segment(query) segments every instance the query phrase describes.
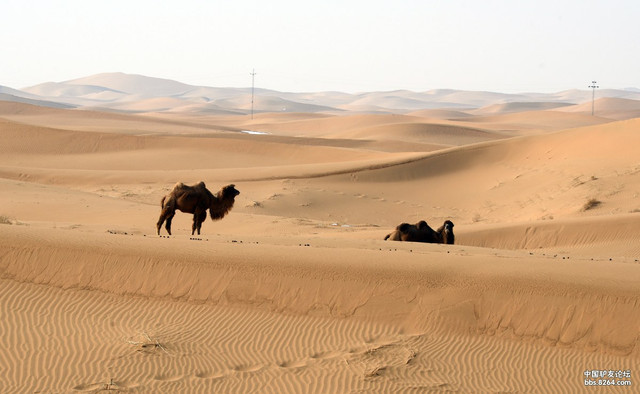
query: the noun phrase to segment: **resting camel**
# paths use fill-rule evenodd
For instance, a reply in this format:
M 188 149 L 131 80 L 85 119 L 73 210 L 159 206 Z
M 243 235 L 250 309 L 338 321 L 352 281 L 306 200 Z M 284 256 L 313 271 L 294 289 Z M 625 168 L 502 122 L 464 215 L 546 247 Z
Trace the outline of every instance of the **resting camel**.
M 193 214 L 192 236 L 196 231 L 200 235 L 201 224 L 205 221 L 208 208 L 212 220 L 220 220 L 232 209 L 235 197 L 240 194 L 233 184 L 224 187 L 214 195 L 206 187 L 204 181 L 190 187 L 182 183 L 177 183 L 169 194 L 163 197 L 161 201 L 162 210 L 157 225 L 157 231 L 159 236 L 162 225 L 166 219 L 166 230 L 171 236 L 171 223 L 177 209 L 183 212 Z
M 449 220 L 445 221 L 443 225 L 436 230 L 433 230 L 424 220 L 414 224 L 403 223 L 397 226 L 395 230 L 384 238 L 386 240 L 413 242 L 438 243 L 453 244 L 455 239 L 453 232 L 453 223 Z
M 454 224 L 450 220 L 446 220 L 441 227 L 439 227 L 436 231 L 442 239 L 442 243 L 447 244 L 454 244 L 455 238 L 453 231 Z

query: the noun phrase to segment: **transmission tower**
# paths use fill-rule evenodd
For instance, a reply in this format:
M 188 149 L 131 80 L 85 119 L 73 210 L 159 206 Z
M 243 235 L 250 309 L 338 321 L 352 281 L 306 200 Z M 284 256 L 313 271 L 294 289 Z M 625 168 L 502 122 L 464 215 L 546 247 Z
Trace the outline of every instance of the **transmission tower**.
M 592 81 L 592 84 L 588 87 L 592 89 L 592 110 L 591 114 L 593 117 L 594 113 L 594 105 L 595 93 L 595 89 L 599 88 L 599 86 L 595 84 L 597 83 L 596 81 Z
M 253 121 L 254 107 L 254 86 L 255 78 L 256 72 L 255 74 L 255 69 L 253 69 L 251 74 L 250 74 L 252 77 L 252 81 L 251 100 L 251 118 Z

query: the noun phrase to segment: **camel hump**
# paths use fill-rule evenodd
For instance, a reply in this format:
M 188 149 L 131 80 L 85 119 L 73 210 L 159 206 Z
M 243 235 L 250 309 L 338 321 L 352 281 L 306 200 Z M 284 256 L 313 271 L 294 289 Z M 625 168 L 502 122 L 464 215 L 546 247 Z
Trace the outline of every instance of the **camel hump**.
M 401 232 L 407 232 L 411 227 L 412 226 L 408 223 L 400 223 L 402 224 L 398 225 L 396 229 Z
M 204 182 L 202 181 L 201 181 L 196 185 L 195 185 L 196 187 L 201 188 L 206 188 L 206 186 Z

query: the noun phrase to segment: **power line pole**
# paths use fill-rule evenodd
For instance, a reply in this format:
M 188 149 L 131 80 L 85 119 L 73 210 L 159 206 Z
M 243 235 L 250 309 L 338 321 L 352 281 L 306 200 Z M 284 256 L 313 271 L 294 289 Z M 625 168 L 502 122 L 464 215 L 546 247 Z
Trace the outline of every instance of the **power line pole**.
M 592 110 L 591 114 L 593 117 L 594 113 L 594 108 L 595 90 L 597 88 L 599 88 L 600 87 L 595 84 L 597 83 L 596 81 L 592 81 L 592 85 L 588 85 L 590 86 L 588 87 L 592 89 Z
M 254 86 L 256 72 L 255 74 L 255 69 L 254 68 L 252 72 L 250 75 L 252 76 L 252 80 L 251 107 L 251 118 L 253 121 L 254 107 Z

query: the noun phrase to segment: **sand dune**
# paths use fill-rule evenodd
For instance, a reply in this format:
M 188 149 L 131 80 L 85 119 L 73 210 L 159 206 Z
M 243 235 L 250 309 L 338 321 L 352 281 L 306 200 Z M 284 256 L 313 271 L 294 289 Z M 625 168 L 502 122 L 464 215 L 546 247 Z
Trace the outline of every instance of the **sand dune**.
M 479 115 L 486 114 L 499 114 L 515 112 L 538 111 L 565 107 L 572 105 L 569 103 L 545 102 L 513 102 L 509 103 L 495 104 L 474 110 L 471 112 Z
M 455 120 L 461 118 L 465 118 L 473 115 L 463 111 L 450 110 L 442 109 L 428 109 L 426 110 L 421 110 L 408 113 L 407 115 L 423 117 L 428 118 L 433 118 L 445 120 L 447 119 L 451 120 Z
M 611 122 L 612 119 L 605 118 L 578 113 L 570 113 L 552 110 L 548 111 L 529 111 L 512 113 L 508 113 L 496 116 L 488 115 L 482 115 L 464 119 L 463 121 L 484 129 L 499 131 L 507 134 L 516 135 L 535 134 L 541 132 L 557 131 L 572 128 Z
M 483 114 L 446 110 L 420 110 L 409 114 L 259 113 L 255 117 L 185 110 L 179 101 L 151 98 L 140 111 L 169 108 L 161 113 L 129 114 L 39 107 L 20 103 L 0 103 L 0 372 L 0 392 L 441 392 L 585 392 L 585 370 L 631 370 L 631 384 L 639 367 L 640 187 L 638 154 L 640 119 L 614 121 L 614 116 L 593 117 L 571 107 L 510 106 L 487 108 Z M 205 221 L 201 236 L 191 236 L 191 215 L 178 212 L 173 222 L 173 237 L 155 234 L 161 198 L 177 182 L 195 183 L 203 179 L 212 192 L 231 182 L 241 191 L 230 214 L 221 221 Z M 425 219 L 435 228 L 448 218 L 455 223 L 456 245 L 440 245 L 382 241 L 397 224 Z M 634 111 L 626 102 L 610 101 L 610 113 Z
M 476 109 L 495 105 L 499 106 L 512 104 L 540 109 L 540 103 L 545 103 L 543 109 L 558 103 L 580 104 L 590 101 L 592 92 L 588 90 L 570 90 L 553 93 L 522 93 L 510 94 L 494 92 L 439 89 L 422 92 L 403 90 L 380 92 L 347 93 L 341 92 L 281 92 L 257 87 L 253 89 L 257 112 L 274 111 L 284 111 L 288 112 L 303 111 L 311 112 L 322 111 L 340 112 L 345 111 L 371 113 L 401 113 L 426 110 L 457 110 Z M 173 108 L 168 108 L 166 112 L 175 112 L 181 106 L 184 110 L 203 101 L 214 102 L 222 111 L 250 113 L 252 87 L 226 88 L 190 85 L 176 81 L 126 73 L 103 73 L 63 82 L 49 82 L 26 88 L 11 94 L 37 100 L 47 100 L 84 108 L 114 108 L 127 112 L 126 106 L 144 108 L 138 101 L 168 98 L 180 101 L 180 105 Z M 640 93 L 635 89 L 599 89 L 598 97 L 640 100 Z M 622 119 L 622 113 L 615 119 Z
M 151 97 L 160 95 L 163 96 L 172 96 L 190 90 L 192 86 L 175 81 L 132 74 L 118 73 L 103 73 L 82 78 L 72 80 L 61 83 L 64 85 L 85 87 L 86 86 L 101 86 L 112 90 Z
M 400 207 L 390 208 L 399 213 L 409 205 L 413 211 L 429 211 L 429 216 L 439 218 L 453 217 L 466 222 L 494 222 L 548 219 L 580 215 L 635 212 L 639 209 L 636 197 L 639 185 L 637 175 L 639 171 L 636 150 L 638 119 L 605 125 L 574 129 L 550 134 L 496 141 L 436 152 L 399 166 L 390 166 L 356 174 L 357 182 L 379 186 L 388 197 L 388 189 L 394 189 L 396 201 L 403 201 Z M 591 198 L 603 204 L 586 212 L 581 212 L 584 206 Z M 352 186 L 350 182 L 343 186 L 354 191 L 362 185 Z
M 0 92 L 0 102 L 5 103 L 21 103 L 34 105 L 39 106 L 55 108 L 72 108 L 72 106 L 64 104 L 43 100 L 31 99 L 23 97 L 17 96 L 11 94 Z
M 378 125 L 355 130 L 344 134 L 346 137 L 355 138 L 363 138 L 381 140 L 397 140 L 424 143 L 439 144 L 443 147 L 449 146 L 467 145 L 480 142 L 503 138 L 503 136 L 498 134 L 474 128 L 430 123 L 422 123 L 414 122 L 412 123 L 406 123 L 387 125 Z
M 640 100 L 636 100 L 620 98 L 600 98 L 592 103 L 590 102 L 586 102 L 581 104 L 564 107 L 556 109 L 560 111 L 579 113 L 591 113 L 592 108 L 593 106 L 594 113 L 601 117 L 604 117 L 619 120 L 630 119 L 640 117 Z
M 277 97 L 267 96 L 254 97 L 254 107 L 257 112 L 311 112 L 334 111 L 339 111 L 335 108 L 308 103 L 302 103 L 288 100 Z M 220 99 L 215 101 L 216 104 L 223 107 L 242 109 L 248 112 L 252 109 L 251 97 L 248 93 L 247 95 L 226 99 Z
M 76 234 L 72 231 L 2 227 L 2 247 L 6 252 L 1 260 L 3 276 L 3 309 L 23 311 L 4 321 L 5 363 L 18 366 L 6 380 L 11 388 L 92 391 L 111 383 L 125 389 L 189 391 L 195 389 L 245 390 L 266 384 L 267 390 L 296 391 L 312 383 L 320 392 L 362 389 L 387 391 L 417 386 L 475 390 L 494 385 L 511 390 L 580 388 L 580 374 L 593 362 L 637 366 L 636 327 L 640 320 L 634 301 L 639 265 L 578 260 L 559 268 L 553 259 L 457 247 L 444 256 L 438 247 L 379 252 L 385 241 L 370 245 L 360 243 L 346 249 L 270 245 L 262 239 L 241 244 L 222 239 L 197 241 L 118 234 Z M 470 371 L 480 371 L 500 353 L 501 376 L 466 378 Z M 534 367 L 547 380 L 512 379 L 512 375 Z M 27 330 L 15 330 L 23 320 L 37 322 L 44 317 L 46 322 Z M 50 336 L 61 339 L 43 348 L 36 346 Z M 507 358 L 516 357 L 523 364 L 509 365 Z M 32 344 L 21 347 L 23 356 L 18 356 L 17 343 Z M 82 371 L 67 367 L 82 362 Z M 390 268 L 389 258 L 403 264 Z M 563 374 L 578 375 L 573 383 Z M 504 264 L 504 257 L 520 264 Z

